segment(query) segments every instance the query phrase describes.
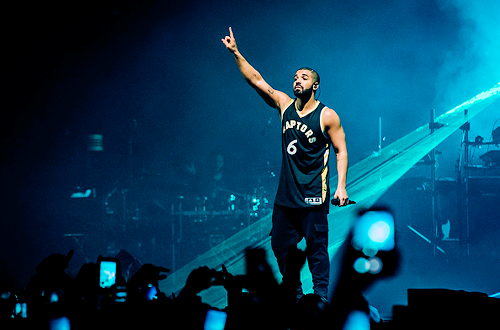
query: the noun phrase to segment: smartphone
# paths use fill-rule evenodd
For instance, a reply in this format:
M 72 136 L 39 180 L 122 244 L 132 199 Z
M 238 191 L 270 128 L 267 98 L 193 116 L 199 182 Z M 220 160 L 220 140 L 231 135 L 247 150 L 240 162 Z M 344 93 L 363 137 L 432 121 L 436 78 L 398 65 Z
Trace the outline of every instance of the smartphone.
M 104 289 L 109 288 L 116 284 L 117 275 L 118 269 L 118 260 L 110 258 L 103 258 L 98 261 L 99 271 L 99 287 Z
M 204 330 L 223 330 L 225 327 L 227 316 L 227 312 L 211 309 L 209 309 L 206 314 L 204 325 Z
M 146 290 L 146 299 L 149 300 L 154 300 L 158 298 L 157 296 L 158 292 L 157 288 L 153 284 L 149 283 Z

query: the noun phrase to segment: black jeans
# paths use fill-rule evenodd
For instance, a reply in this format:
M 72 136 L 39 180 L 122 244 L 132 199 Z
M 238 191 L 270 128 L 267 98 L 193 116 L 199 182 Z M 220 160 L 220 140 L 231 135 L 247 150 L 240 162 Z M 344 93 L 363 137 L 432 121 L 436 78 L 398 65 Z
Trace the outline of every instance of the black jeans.
M 281 274 L 284 275 L 286 268 L 286 259 L 290 245 L 297 245 L 304 237 L 308 243 L 308 251 L 307 258 L 309 269 L 312 275 L 314 293 L 327 299 L 330 264 L 328 252 L 328 224 L 327 220 L 328 210 L 328 202 L 322 205 L 306 208 L 291 208 L 275 204 L 273 210 L 272 221 L 273 225 L 271 233 L 271 243 Z M 302 292 L 301 286 L 299 284 L 298 295 L 300 296 Z

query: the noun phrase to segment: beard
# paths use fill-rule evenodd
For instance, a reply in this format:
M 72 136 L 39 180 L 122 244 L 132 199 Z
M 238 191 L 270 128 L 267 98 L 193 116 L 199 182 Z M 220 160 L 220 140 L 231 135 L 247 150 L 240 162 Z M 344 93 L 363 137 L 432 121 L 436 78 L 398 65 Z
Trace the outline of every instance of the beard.
M 312 96 L 313 90 L 311 86 L 310 88 L 306 89 L 298 89 L 300 90 L 294 89 L 293 91 L 294 95 L 298 98 L 304 99 L 305 98 L 310 98 L 311 94 Z

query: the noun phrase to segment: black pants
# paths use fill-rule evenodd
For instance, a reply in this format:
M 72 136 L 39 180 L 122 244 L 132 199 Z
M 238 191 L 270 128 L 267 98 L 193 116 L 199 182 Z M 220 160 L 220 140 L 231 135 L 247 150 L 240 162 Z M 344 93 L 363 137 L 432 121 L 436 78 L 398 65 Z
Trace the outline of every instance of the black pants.
M 304 237 L 308 243 L 308 250 L 307 261 L 312 277 L 314 293 L 322 297 L 327 298 L 330 266 L 328 251 L 328 224 L 327 220 L 328 210 L 328 203 L 324 203 L 323 205 L 306 208 L 291 208 L 275 204 L 272 217 L 271 245 L 276 258 L 281 274 L 284 275 L 286 268 L 286 260 L 289 245 L 297 245 Z M 298 290 L 298 295 L 302 293 L 301 286 Z

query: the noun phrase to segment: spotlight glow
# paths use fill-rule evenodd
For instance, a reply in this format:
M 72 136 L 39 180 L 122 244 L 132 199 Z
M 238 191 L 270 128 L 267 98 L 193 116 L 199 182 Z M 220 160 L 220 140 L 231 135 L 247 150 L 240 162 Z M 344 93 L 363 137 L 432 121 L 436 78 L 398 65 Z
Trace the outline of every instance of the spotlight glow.
M 354 230 L 352 244 L 355 249 L 364 253 L 368 257 L 374 257 L 380 250 L 387 251 L 391 250 L 395 247 L 394 238 L 394 219 L 390 212 L 383 211 L 369 211 L 362 215 L 356 224 Z
M 369 268 L 368 272 L 372 274 L 378 274 L 382 270 L 383 266 L 382 260 L 376 257 L 372 257 L 374 258 L 370 258 L 368 262 L 369 262 Z
M 361 257 L 357 259 L 356 259 L 353 266 L 354 270 L 358 273 L 362 274 L 367 273 L 370 269 L 370 262 L 366 259 L 362 257 Z
M 371 225 L 368 231 L 368 235 L 370 239 L 374 242 L 378 243 L 382 243 L 386 241 L 388 239 L 391 232 L 391 229 L 388 223 L 384 221 L 378 221 Z

